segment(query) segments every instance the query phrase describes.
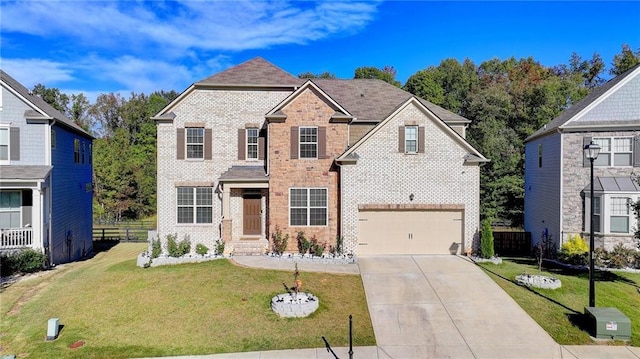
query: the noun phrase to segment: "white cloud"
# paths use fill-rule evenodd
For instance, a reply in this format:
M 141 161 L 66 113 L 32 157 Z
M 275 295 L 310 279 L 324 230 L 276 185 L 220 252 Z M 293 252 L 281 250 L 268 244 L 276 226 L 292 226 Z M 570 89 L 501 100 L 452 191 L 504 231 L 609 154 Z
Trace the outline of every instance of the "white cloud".
M 37 83 L 46 84 L 54 82 L 69 81 L 74 79 L 73 75 L 73 70 L 69 68 L 66 64 L 43 59 L 16 59 L 4 58 L 0 62 L 3 70 L 23 85 L 29 89 L 33 88 Z
M 47 38 L 65 36 L 93 49 L 127 48 L 127 52 L 149 51 L 149 46 L 139 49 L 144 45 L 152 45 L 152 51 L 169 56 L 180 56 L 178 51 L 190 49 L 215 50 L 235 50 L 258 49 L 283 44 L 304 43 L 342 33 L 349 33 L 359 30 L 372 20 L 377 9 L 378 2 L 332 2 L 238 1 L 137 2 L 127 1 L 120 2 L 84 1 L 31 1 L 27 2 L 4 2 L 1 27 L 2 32 L 16 32 Z

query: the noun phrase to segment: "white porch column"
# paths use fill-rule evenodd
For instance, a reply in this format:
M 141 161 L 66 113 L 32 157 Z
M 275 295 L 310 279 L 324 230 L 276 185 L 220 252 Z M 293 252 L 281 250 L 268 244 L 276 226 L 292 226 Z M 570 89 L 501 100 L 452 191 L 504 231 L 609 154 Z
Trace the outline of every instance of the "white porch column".
M 229 184 L 225 184 L 223 188 L 222 207 L 222 213 L 223 219 L 230 219 L 230 191 L 231 187 Z
M 32 209 L 31 213 L 32 217 L 31 223 L 33 232 L 33 249 L 38 250 L 42 250 L 43 246 L 44 221 L 43 220 L 44 210 L 43 206 L 44 202 L 43 198 L 44 190 L 36 188 L 32 188 Z

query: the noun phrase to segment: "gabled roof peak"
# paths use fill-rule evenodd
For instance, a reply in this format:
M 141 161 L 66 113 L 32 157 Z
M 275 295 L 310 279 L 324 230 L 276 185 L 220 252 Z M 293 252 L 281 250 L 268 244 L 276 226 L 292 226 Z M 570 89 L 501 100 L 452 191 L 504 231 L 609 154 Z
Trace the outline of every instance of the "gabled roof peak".
M 304 81 L 290 74 L 271 63 L 260 57 L 256 57 L 247 61 L 206 78 L 196 83 L 196 85 L 208 86 L 250 86 L 254 87 L 261 86 L 288 86 L 293 87 L 301 85 Z

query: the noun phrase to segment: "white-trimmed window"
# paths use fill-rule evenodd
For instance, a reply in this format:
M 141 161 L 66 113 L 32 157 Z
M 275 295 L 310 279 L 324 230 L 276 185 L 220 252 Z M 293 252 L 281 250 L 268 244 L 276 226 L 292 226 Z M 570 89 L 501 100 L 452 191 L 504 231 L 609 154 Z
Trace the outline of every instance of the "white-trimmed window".
M 327 226 L 328 212 L 328 190 L 325 188 L 290 188 L 290 226 Z
M 0 228 L 4 229 L 7 228 L 21 228 L 21 191 L 0 191 Z
M 186 151 L 188 159 L 204 159 L 204 128 L 186 128 Z
M 299 158 L 318 158 L 318 127 L 299 127 Z
M 633 137 L 594 137 L 592 141 L 601 147 L 600 152 L 597 158 L 594 162 L 594 166 L 633 166 Z
M 630 224 L 629 215 L 630 214 L 629 205 L 630 199 L 625 197 L 612 197 L 610 201 L 610 232 L 615 233 L 629 233 L 629 222 Z
M 405 146 L 405 153 L 418 153 L 418 126 L 405 126 L 405 132 L 404 136 Z
M 7 127 L 0 127 L 0 161 L 8 161 L 9 159 L 9 137 L 10 139 L 9 132 L 9 128 Z
M 177 187 L 177 223 L 212 223 L 213 193 L 212 187 Z
M 246 128 L 246 158 L 249 160 L 257 160 L 259 155 L 258 144 L 259 132 L 257 128 Z
M 594 197 L 594 231 L 597 232 L 601 232 L 601 217 L 600 212 L 601 214 L 601 197 Z

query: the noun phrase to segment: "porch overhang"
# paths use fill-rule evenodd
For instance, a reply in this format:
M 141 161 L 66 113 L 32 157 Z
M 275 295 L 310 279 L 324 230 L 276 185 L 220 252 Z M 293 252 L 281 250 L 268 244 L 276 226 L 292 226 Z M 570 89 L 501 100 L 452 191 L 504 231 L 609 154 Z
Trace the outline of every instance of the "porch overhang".
M 9 165 L 5 166 L 3 165 L 0 171 L 0 188 L 6 189 L 11 188 L 15 189 L 28 187 L 41 189 L 47 187 L 52 166 L 39 166 L 17 165 Z
M 222 213 L 223 219 L 230 219 L 230 197 L 231 189 L 235 189 L 239 188 L 246 189 L 260 189 L 269 188 L 269 176 L 267 175 L 263 166 L 232 166 L 218 178 L 220 188 L 222 191 Z
M 631 177 L 601 177 L 599 176 L 594 178 L 594 193 L 613 192 L 632 193 L 636 192 L 640 192 L 640 185 Z M 585 194 L 590 194 L 590 184 L 589 184 L 582 189 Z

